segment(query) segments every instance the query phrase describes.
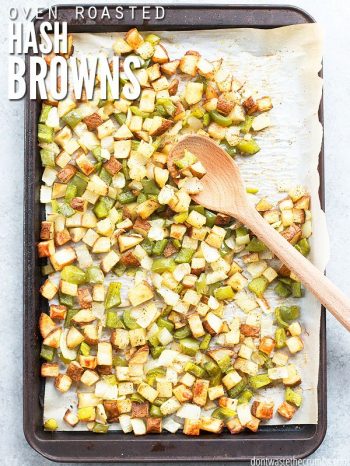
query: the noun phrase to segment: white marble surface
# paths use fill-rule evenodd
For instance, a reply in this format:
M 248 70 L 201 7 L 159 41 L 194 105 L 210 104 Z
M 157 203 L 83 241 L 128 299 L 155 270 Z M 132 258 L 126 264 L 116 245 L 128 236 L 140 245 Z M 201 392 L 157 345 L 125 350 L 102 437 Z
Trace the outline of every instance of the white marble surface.
M 28 446 L 22 433 L 22 392 L 21 379 L 22 363 L 21 358 L 22 344 L 22 216 L 23 178 L 23 103 L 7 101 L 7 45 L 8 11 L 10 7 L 39 7 L 57 3 L 74 3 L 61 1 L 18 0 L 15 4 L 9 0 L 3 0 L 0 27 L 0 60 L 1 65 L 0 84 L 1 101 L 0 122 L 2 146 L 0 152 L 1 167 L 0 180 L 0 301 L 2 339 L 1 356 L 0 396 L 2 420 L 0 424 L 0 453 L 1 463 L 7 466 L 48 465 L 49 461 L 41 457 Z M 327 268 L 328 276 L 347 293 L 350 289 L 350 275 L 349 271 L 350 243 L 349 239 L 350 223 L 349 199 L 350 193 L 350 165 L 349 146 L 350 120 L 348 116 L 350 105 L 350 65 L 348 61 L 348 53 L 350 46 L 350 4 L 345 0 L 294 0 L 294 4 L 308 10 L 324 28 L 325 34 L 324 73 L 325 79 L 325 152 L 326 208 L 331 241 L 331 259 Z M 314 464 L 331 464 L 327 459 L 343 464 L 350 464 L 350 450 L 348 429 L 350 406 L 348 380 L 350 373 L 350 339 L 348 334 L 330 315 L 327 320 L 328 370 L 328 432 L 321 446 L 310 458 L 317 460 Z M 238 3 L 266 3 L 257 0 Z M 273 4 L 279 1 L 269 0 Z

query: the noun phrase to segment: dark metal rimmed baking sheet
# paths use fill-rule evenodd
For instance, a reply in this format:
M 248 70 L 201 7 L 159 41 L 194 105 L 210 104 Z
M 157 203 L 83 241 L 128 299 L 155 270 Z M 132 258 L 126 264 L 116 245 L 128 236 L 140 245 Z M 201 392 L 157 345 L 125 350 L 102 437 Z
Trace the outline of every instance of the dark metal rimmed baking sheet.
M 69 462 L 116 462 L 133 461 L 140 462 L 235 461 L 249 460 L 254 457 L 301 458 L 311 454 L 322 443 L 326 430 L 326 336 L 325 309 L 322 307 L 320 335 L 320 364 L 318 388 L 318 425 L 264 426 L 255 434 L 248 432 L 235 436 L 225 433 L 219 436 L 204 434 L 198 437 L 188 437 L 181 434 L 162 433 L 138 437 L 112 431 L 105 435 L 98 435 L 88 432 L 45 432 L 42 426 L 44 381 L 40 379 L 40 338 L 37 327 L 40 312 L 48 306 L 38 291 L 42 280 L 35 244 L 39 239 L 39 227 L 45 211 L 38 201 L 42 171 L 37 143 L 37 122 L 40 111 L 40 100 L 32 101 L 27 98 L 25 109 L 25 178 L 24 201 L 24 345 L 23 384 L 24 434 L 29 444 L 42 455 L 54 461 Z M 58 21 L 67 21 L 69 32 L 95 32 L 124 31 L 136 26 L 141 30 L 178 30 L 251 27 L 258 28 L 269 28 L 314 22 L 313 18 L 302 10 L 290 6 L 242 5 L 219 6 L 215 5 L 194 6 L 190 5 L 163 5 L 166 13 L 163 20 L 143 20 L 141 10 L 137 9 L 133 20 L 126 4 L 124 18 L 120 20 L 113 19 L 116 5 L 108 5 L 112 18 L 100 19 L 103 6 L 95 5 L 99 16 L 94 20 L 75 19 L 75 5 L 58 6 Z M 321 205 L 324 210 L 324 157 L 322 144 L 319 163 Z M 35 21 L 36 29 L 42 21 L 53 21 L 45 11 L 43 19 Z M 321 101 L 319 112 L 320 121 L 323 125 L 323 102 Z

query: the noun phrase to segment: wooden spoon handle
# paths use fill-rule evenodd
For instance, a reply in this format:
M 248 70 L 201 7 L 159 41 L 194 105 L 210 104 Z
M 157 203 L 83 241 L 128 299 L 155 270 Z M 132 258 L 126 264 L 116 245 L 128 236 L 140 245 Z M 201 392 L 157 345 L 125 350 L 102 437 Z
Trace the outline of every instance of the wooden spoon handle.
M 322 273 L 307 259 L 301 254 L 284 238 L 272 227 L 267 223 L 255 209 L 247 209 L 244 213 L 244 218 L 238 219 L 243 223 L 248 226 L 265 245 L 286 265 L 317 298 L 335 317 L 347 330 L 350 330 L 350 299 L 342 292 Z

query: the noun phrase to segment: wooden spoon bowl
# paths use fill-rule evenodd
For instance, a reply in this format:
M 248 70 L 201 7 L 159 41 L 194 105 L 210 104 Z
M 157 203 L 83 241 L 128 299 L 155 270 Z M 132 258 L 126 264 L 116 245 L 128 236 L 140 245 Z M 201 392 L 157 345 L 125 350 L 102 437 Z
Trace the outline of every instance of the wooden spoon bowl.
M 176 144 L 169 155 L 168 166 L 171 175 L 176 181 L 177 170 L 173 162 L 182 157 L 185 149 L 193 153 L 202 163 L 208 172 L 201 180 L 204 186 L 203 191 L 193 197 L 194 201 L 211 210 L 229 215 L 244 223 L 300 280 L 317 298 L 341 323 L 345 327 L 350 331 L 350 300 L 306 258 L 291 244 L 269 224 L 262 217 L 248 200 L 244 184 L 237 165 L 227 153 L 213 141 L 205 136 L 191 135 L 183 138 Z

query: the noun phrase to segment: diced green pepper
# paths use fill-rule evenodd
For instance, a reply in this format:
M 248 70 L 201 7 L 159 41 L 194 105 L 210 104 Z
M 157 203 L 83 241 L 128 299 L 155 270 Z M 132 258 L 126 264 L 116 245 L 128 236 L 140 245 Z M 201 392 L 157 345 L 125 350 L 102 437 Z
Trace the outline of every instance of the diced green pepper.
M 291 305 L 293 306 L 281 306 L 275 310 L 279 309 L 280 314 L 281 318 L 285 321 L 290 321 L 298 319 L 300 316 L 300 307 L 295 305 Z
M 132 309 L 126 309 L 123 313 L 123 321 L 125 326 L 130 330 L 134 330 L 141 327 L 137 324 L 137 323 L 135 319 L 132 317 L 131 312 L 132 314 Z
M 222 374 L 220 367 L 213 361 L 211 360 L 208 361 L 204 363 L 204 368 L 211 378 L 212 377 L 219 375 L 217 374 Z
M 94 433 L 104 434 L 108 432 L 109 426 L 108 424 L 101 424 L 96 422 L 93 427 L 92 430 Z
M 130 109 L 133 115 L 142 117 L 143 118 L 148 118 L 150 115 L 150 113 L 144 112 L 139 109 L 139 107 L 135 106 L 130 106 Z
M 258 297 L 261 298 L 263 295 L 269 284 L 269 282 L 266 278 L 261 276 L 261 277 L 254 278 L 248 285 L 248 289 L 252 292 Z
M 168 243 L 168 241 L 167 239 L 163 239 L 155 242 L 152 250 L 152 254 L 158 256 L 162 255 Z
M 75 214 L 75 210 L 68 204 L 64 202 L 58 205 L 58 213 L 66 217 L 70 217 Z
M 294 391 L 292 388 L 288 387 L 287 387 L 285 391 L 285 401 L 291 403 L 297 407 L 300 407 L 302 403 L 302 394 L 299 392 Z
M 175 261 L 177 264 L 186 263 L 190 263 L 195 252 L 195 250 L 194 249 L 186 248 L 181 248 L 180 250 L 175 257 Z
M 185 326 L 178 329 L 174 332 L 174 338 L 176 339 L 180 339 L 180 340 L 188 337 L 192 334 L 190 329 L 188 325 Z
M 190 373 L 196 377 L 200 378 L 204 378 L 206 375 L 207 374 L 205 370 L 199 366 L 190 361 L 188 361 L 185 366 L 184 369 L 185 372 L 189 372 Z
M 230 389 L 228 390 L 228 394 L 230 398 L 237 398 L 245 388 L 247 385 L 247 381 L 246 377 L 242 377 L 242 381 L 241 379 L 240 382 Z
M 261 252 L 266 251 L 266 247 L 263 242 L 255 237 L 253 237 L 250 242 L 246 247 L 246 250 L 250 252 Z
M 42 105 L 41 113 L 39 119 L 39 123 L 46 123 L 46 121 L 48 117 L 49 112 L 52 108 L 52 106 L 45 104 Z
M 61 272 L 61 279 L 70 283 L 76 284 L 78 285 L 82 284 L 86 282 L 86 275 L 84 271 L 76 266 L 72 265 L 68 265 L 63 268 Z
M 141 244 L 142 248 L 146 251 L 148 255 L 151 255 L 153 250 L 153 244 L 154 244 L 149 238 L 145 238 Z
M 40 152 L 41 162 L 43 166 L 48 167 L 55 168 L 55 156 L 53 152 L 47 149 L 41 149 Z
M 57 430 L 58 426 L 58 425 L 57 421 L 53 418 L 49 418 L 51 419 L 46 420 L 44 424 L 44 427 L 46 430 L 53 431 Z
M 152 47 L 153 46 L 157 45 L 160 41 L 161 39 L 158 35 L 151 33 L 152 34 L 148 34 L 145 38 L 145 41 L 151 43 Z
M 68 184 L 66 189 L 65 196 L 65 201 L 69 204 L 72 200 L 73 198 L 77 197 L 77 188 L 76 186 L 72 184 Z
M 289 287 L 286 285 L 280 280 L 276 285 L 274 288 L 274 292 L 279 296 L 282 298 L 286 298 L 290 296 L 292 292 L 291 293 L 290 287 Z
M 287 340 L 285 329 L 282 327 L 278 327 L 275 332 L 275 336 L 276 348 L 279 349 L 284 348 L 282 347 L 286 346 L 286 338 Z
M 236 147 L 241 154 L 253 155 L 260 151 L 260 147 L 257 143 L 252 137 L 251 139 L 247 140 L 243 139 L 238 143 Z
M 72 307 L 74 303 L 74 297 L 69 295 L 67 295 L 59 291 L 59 302 L 61 305 L 65 305 L 68 307 Z
M 119 305 L 120 305 L 121 301 L 120 293 L 122 284 L 119 282 L 113 282 L 111 283 L 110 283 L 108 288 L 105 300 L 105 305 L 106 309 L 110 309 Z
M 66 315 L 64 326 L 66 328 L 70 327 L 71 326 L 71 322 L 72 318 L 76 315 L 79 310 L 77 309 L 68 309 Z
M 197 162 L 197 157 L 189 151 L 185 149 L 184 154 L 184 155 L 182 158 L 175 160 L 175 164 L 180 170 L 187 168 Z
M 249 377 L 249 384 L 253 389 L 257 390 L 271 383 L 271 379 L 269 378 L 267 373 L 262 373 L 264 374 L 260 374 L 253 376 Z
M 240 131 L 244 134 L 250 133 L 249 132 L 251 128 L 253 123 L 254 117 L 250 115 L 246 115 L 245 120 L 240 126 Z
M 137 196 L 136 196 L 130 191 L 126 191 L 121 193 L 118 195 L 118 200 L 122 205 L 131 203 L 136 201 L 137 200 Z
M 207 111 L 203 116 L 202 120 L 204 128 L 205 127 L 209 125 L 211 120 L 210 115 Z
M 218 215 L 214 213 L 206 209 L 205 208 L 204 214 L 206 218 L 206 226 L 207 226 L 211 228 L 215 225 L 216 220 L 217 216 Z
M 303 296 L 303 292 L 301 283 L 299 282 L 293 282 L 292 285 L 292 296 L 296 298 L 300 298 Z
M 217 363 L 220 368 L 222 372 L 226 372 L 231 366 L 232 360 L 231 362 L 231 357 L 228 355 L 226 355 L 218 361 L 217 362 Z
M 152 268 L 152 272 L 158 273 L 161 274 L 165 272 L 173 272 L 176 266 L 176 261 L 172 258 L 158 258 L 153 261 Z
M 215 298 L 219 300 L 232 300 L 234 297 L 234 293 L 232 288 L 228 285 L 220 287 L 216 289 L 215 288 L 214 294 Z
M 108 328 L 112 328 L 116 329 L 116 328 L 120 329 L 121 328 L 125 328 L 125 327 L 122 320 L 119 317 L 117 313 L 112 311 L 108 311 L 107 314 L 106 321 L 106 325 Z
M 71 128 L 73 128 L 78 125 L 77 124 L 81 122 L 84 116 L 80 109 L 73 109 L 62 117 L 63 121 L 68 124 Z
M 176 108 L 171 99 L 167 98 L 161 98 L 157 99 L 157 104 L 160 104 L 164 109 L 167 115 L 172 116 L 173 116 L 176 109 Z
M 150 349 L 151 355 L 153 359 L 157 359 L 165 349 L 167 347 L 163 346 L 156 346 L 158 347 L 153 347 Z
M 115 200 L 106 196 L 101 196 L 96 203 L 93 209 L 93 211 L 97 217 L 97 218 L 102 219 L 107 217 L 109 212 L 113 206 L 115 202 Z
M 245 389 L 241 394 L 238 399 L 238 404 L 248 403 L 251 399 L 253 397 L 253 393 L 248 389 Z
M 40 355 L 40 357 L 44 359 L 49 362 L 52 362 L 54 358 L 55 353 L 55 349 L 51 347 L 44 345 L 42 345 Z
M 38 139 L 40 143 L 49 143 L 53 141 L 54 131 L 54 129 L 44 124 L 40 123 L 38 125 Z
M 214 110 L 209 112 L 212 120 L 219 125 L 225 127 L 231 126 L 232 124 L 232 119 L 219 113 L 217 110 Z
M 179 342 L 180 344 L 180 348 L 183 353 L 188 355 L 191 356 L 195 356 L 199 350 L 199 343 L 197 340 L 187 337 L 189 338 L 184 338 Z
M 188 212 L 181 212 L 181 213 L 174 215 L 173 219 L 176 224 L 180 224 L 185 222 L 188 216 Z
M 112 177 L 108 171 L 102 166 L 100 171 L 99 173 L 99 177 L 109 186 L 112 182 Z
M 200 344 L 200 349 L 203 350 L 207 350 L 209 347 L 210 342 L 212 337 L 211 336 L 210 334 L 206 334 L 203 338 Z
M 80 352 L 83 356 L 87 356 L 90 355 L 90 351 L 91 349 L 89 345 L 84 341 L 83 341 L 80 346 Z
M 307 238 L 302 238 L 295 246 L 295 247 L 302 255 L 307 256 L 310 252 L 310 246 L 308 241 Z
M 159 418 L 164 416 L 163 415 L 159 407 L 153 404 L 150 407 L 149 413 L 151 417 Z
M 125 123 L 127 116 L 125 113 L 116 113 L 114 116 L 119 125 L 121 125 L 121 126 Z
M 250 186 L 247 186 L 246 188 L 246 192 L 250 194 L 255 194 L 259 192 L 259 188 L 254 187 Z
M 236 146 L 231 146 L 225 139 L 220 142 L 220 146 L 232 157 L 234 157 L 237 155 L 237 151 Z
M 84 175 L 81 173 L 76 173 L 73 178 L 72 178 L 68 184 L 68 186 L 71 185 L 75 186 L 77 189 L 76 196 L 80 197 L 81 196 L 83 195 L 86 189 L 89 178 Z
M 224 420 L 222 421 L 227 421 L 235 417 L 237 414 L 233 409 L 225 407 L 219 407 L 221 408 L 217 408 L 212 412 L 211 417 L 217 419 Z
M 172 333 L 174 329 L 174 324 L 170 321 L 166 319 L 163 317 L 159 317 L 156 322 L 158 326 L 158 327 L 162 328 L 166 328 L 168 331 Z
M 101 269 L 97 266 L 91 266 L 87 268 L 86 273 L 86 282 L 92 284 L 102 284 L 104 281 L 104 275 Z
M 117 355 L 113 357 L 113 365 L 116 366 L 126 367 L 128 366 L 128 362 L 125 359 L 118 355 Z

